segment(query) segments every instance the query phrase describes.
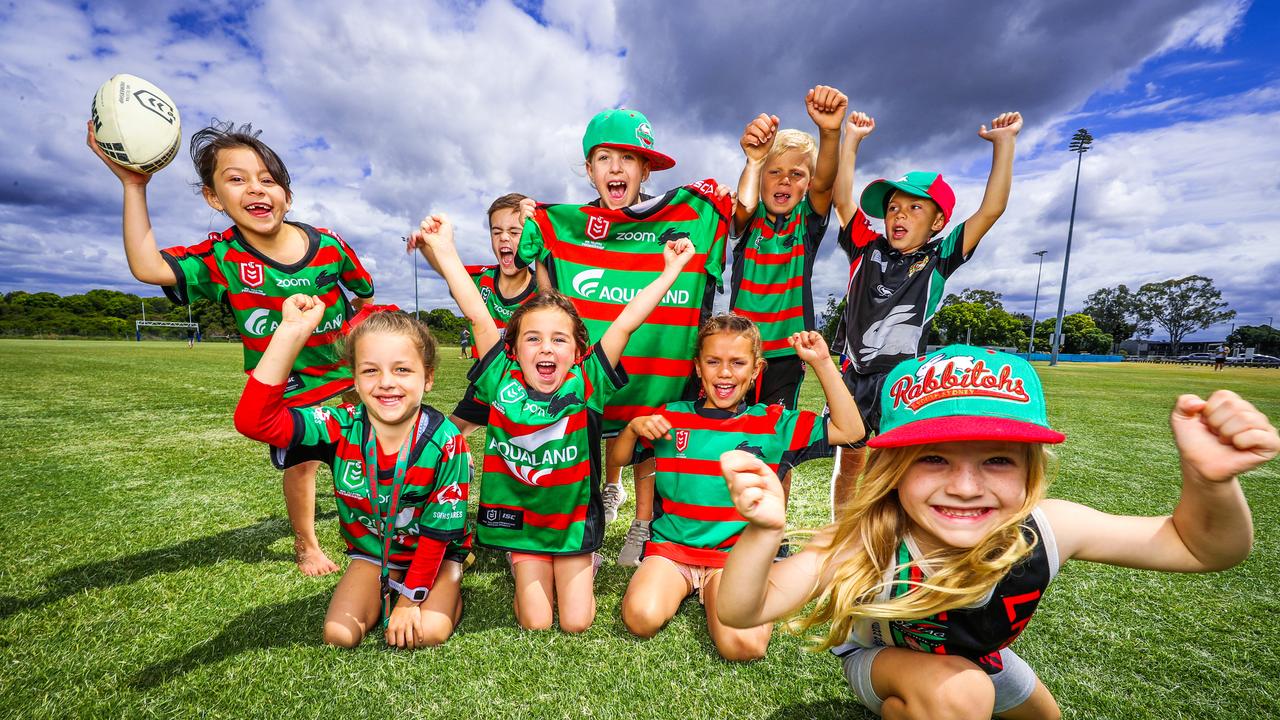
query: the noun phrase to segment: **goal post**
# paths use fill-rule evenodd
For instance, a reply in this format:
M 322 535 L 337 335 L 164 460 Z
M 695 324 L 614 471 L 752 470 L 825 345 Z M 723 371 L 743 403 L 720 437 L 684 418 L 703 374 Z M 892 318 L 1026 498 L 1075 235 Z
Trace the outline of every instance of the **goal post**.
M 142 341 L 142 327 L 176 328 L 187 329 L 189 332 L 189 338 L 195 341 L 201 341 L 201 337 L 199 324 L 194 322 L 160 321 L 144 320 L 137 320 L 135 323 L 135 335 L 137 343 Z

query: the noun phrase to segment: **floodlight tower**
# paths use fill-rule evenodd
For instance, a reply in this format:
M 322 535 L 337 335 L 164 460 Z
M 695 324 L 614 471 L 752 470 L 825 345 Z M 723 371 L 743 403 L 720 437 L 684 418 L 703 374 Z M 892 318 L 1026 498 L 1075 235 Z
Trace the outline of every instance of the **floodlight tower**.
M 1052 350 L 1050 366 L 1056 366 L 1060 349 L 1064 312 L 1065 296 L 1075 212 L 1077 203 L 1079 178 L 1082 158 L 1083 154 L 1091 148 L 1093 138 L 1086 128 L 1081 128 L 1073 135 L 1069 147 L 1069 151 L 1077 153 L 1078 160 L 1066 248 L 1064 256 L 1063 269 Z
M 1030 361 L 1030 356 L 1034 351 L 1034 339 L 1038 305 L 1038 297 L 1040 288 L 1041 276 L 1043 265 L 1043 258 L 1048 250 L 1041 250 L 1032 254 L 1039 256 L 1039 262 L 1035 295 L 1035 299 L 1033 303 L 1033 311 L 1030 337 L 1028 347 L 1028 361 Z

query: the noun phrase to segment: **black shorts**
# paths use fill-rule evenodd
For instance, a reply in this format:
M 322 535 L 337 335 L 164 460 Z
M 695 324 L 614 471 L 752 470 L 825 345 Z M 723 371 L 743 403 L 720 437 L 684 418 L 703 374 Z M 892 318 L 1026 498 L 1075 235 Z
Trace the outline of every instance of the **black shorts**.
M 789 410 L 796 410 L 798 403 L 799 394 L 806 370 L 806 364 L 795 355 L 793 354 L 768 359 L 766 367 L 757 381 L 757 393 L 747 395 L 748 403 L 780 404 Z
M 474 385 L 468 385 L 464 395 L 454 409 L 452 414 L 465 421 L 484 428 L 488 423 L 490 406 L 476 399 L 474 393 Z
M 879 425 L 881 417 L 881 392 L 888 373 L 859 374 L 851 369 L 842 374 L 844 381 L 855 401 L 862 415 L 868 437 L 879 433 Z

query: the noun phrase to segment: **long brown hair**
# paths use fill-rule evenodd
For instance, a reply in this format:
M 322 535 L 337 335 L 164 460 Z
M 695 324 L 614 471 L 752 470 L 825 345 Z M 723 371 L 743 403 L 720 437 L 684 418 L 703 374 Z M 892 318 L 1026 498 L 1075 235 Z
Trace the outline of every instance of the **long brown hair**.
M 515 357 L 515 344 L 520 333 L 520 327 L 525 316 L 529 313 L 537 310 L 550 308 L 562 311 L 569 317 L 573 325 L 573 334 L 579 358 L 585 356 L 590 346 L 589 334 L 576 309 L 568 298 L 552 289 L 535 295 L 514 311 L 507 322 L 503 339 L 505 350 L 509 356 Z
M 907 566 L 928 562 L 931 573 L 902 596 L 883 601 L 877 598 L 887 586 L 885 577 L 902 569 L 895 565 L 895 552 L 911 524 L 899 500 L 897 487 L 913 463 L 931 449 L 928 445 L 872 449 L 852 500 L 837 510 L 829 539 L 814 548 L 825 555 L 819 577 L 830 578 L 811 612 L 790 622 L 790 629 L 800 633 L 830 622 L 826 636 L 815 638 L 818 649 L 826 649 L 845 642 L 856 622 L 866 619 L 919 619 L 978 602 L 1019 562 L 1028 556 L 1039 538 L 1028 540 L 1021 527 L 1027 517 L 1046 495 L 1051 457 L 1045 445 L 1024 443 L 1023 465 L 1027 468 L 1026 495 L 1021 507 L 972 548 L 945 548 Z

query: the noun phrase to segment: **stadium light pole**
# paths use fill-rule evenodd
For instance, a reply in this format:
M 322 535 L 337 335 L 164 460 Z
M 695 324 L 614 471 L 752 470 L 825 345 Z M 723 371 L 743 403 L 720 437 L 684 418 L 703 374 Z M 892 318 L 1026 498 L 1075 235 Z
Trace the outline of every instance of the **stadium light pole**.
M 1093 138 L 1086 128 L 1081 128 L 1073 135 L 1069 147 L 1069 151 L 1077 153 L 1078 160 L 1066 248 L 1064 255 L 1063 268 L 1058 307 L 1050 362 L 1050 366 L 1056 366 L 1058 362 L 1064 316 L 1065 296 L 1075 212 L 1077 203 L 1079 177 L 1083 153 L 1087 152 L 1091 147 Z
M 1041 276 L 1043 265 L 1043 258 L 1048 250 L 1042 250 L 1032 254 L 1039 256 L 1039 263 L 1035 295 L 1035 299 L 1033 303 L 1033 311 L 1030 337 L 1028 347 L 1028 361 L 1030 361 L 1030 356 L 1034 349 L 1034 337 L 1038 306 L 1038 297 L 1040 288 Z
M 418 289 L 418 264 L 417 260 L 419 253 L 414 252 L 413 257 L 414 295 L 415 318 L 419 318 L 420 311 Z M 406 237 L 402 237 L 402 241 L 408 243 L 408 238 Z

